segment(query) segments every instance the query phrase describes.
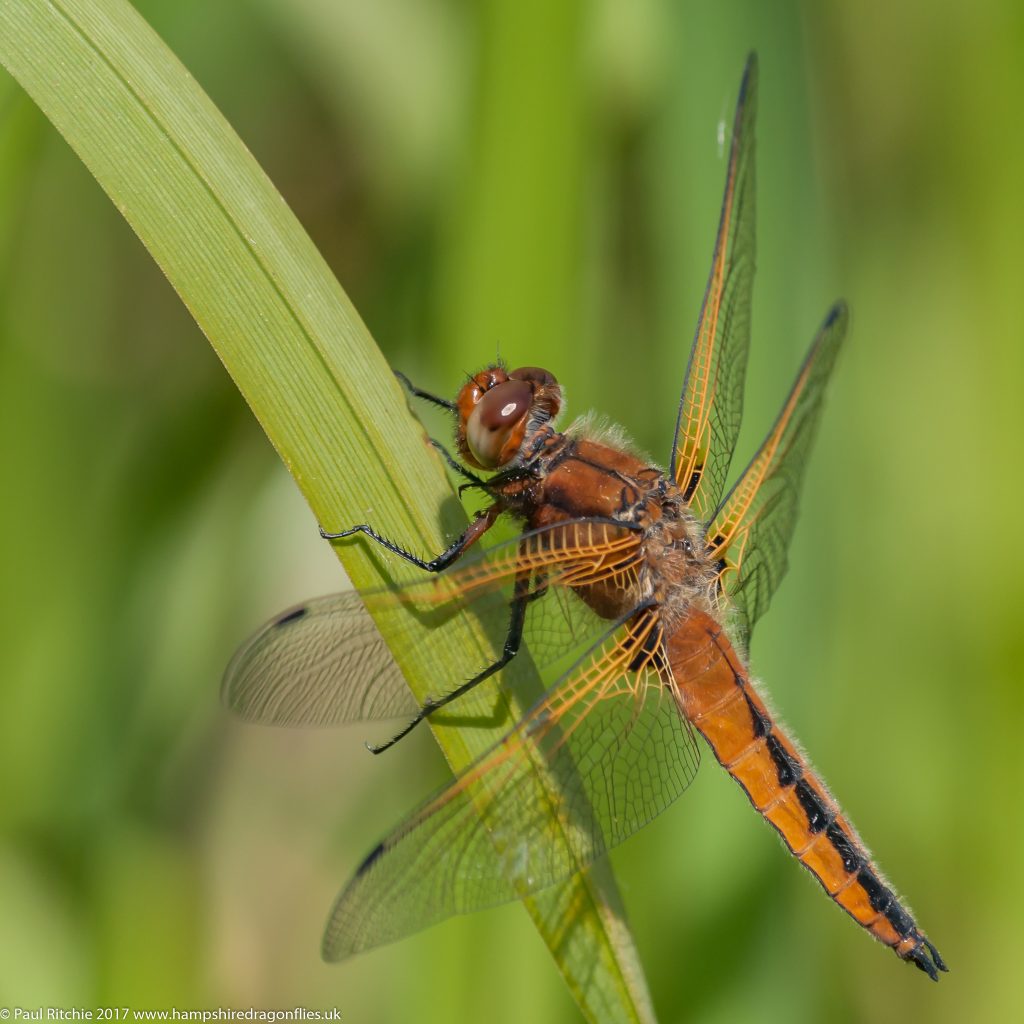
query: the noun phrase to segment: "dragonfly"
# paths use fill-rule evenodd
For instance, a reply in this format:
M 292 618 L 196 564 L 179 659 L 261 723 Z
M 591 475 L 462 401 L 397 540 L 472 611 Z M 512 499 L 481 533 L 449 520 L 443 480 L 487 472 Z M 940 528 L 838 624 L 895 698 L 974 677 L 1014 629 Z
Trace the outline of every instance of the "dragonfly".
M 247 720 L 278 724 L 332 724 L 409 716 L 402 730 L 371 750 L 382 751 L 449 704 L 459 711 L 491 676 L 514 681 L 514 666 L 531 664 L 546 686 L 541 697 L 492 746 L 407 816 L 366 856 L 334 905 L 323 942 L 324 958 L 337 961 L 455 915 L 510 901 L 564 881 L 660 814 L 694 780 L 702 741 L 825 894 L 874 937 L 935 980 L 948 966 L 879 870 L 851 823 L 791 737 L 771 712 L 747 663 L 750 634 L 785 574 L 800 492 L 825 393 L 849 321 L 845 304 L 836 303 L 825 316 L 777 418 L 750 462 L 726 490 L 742 412 L 754 267 L 756 55 L 745 66 L 732 129 L 725 190 L 711 267 L 684 380 L 667 471 L 653 465 L 617 430 L 599 429 L 586 417 L 561 432 L 554 427 L 564 399 L 555 375 L 542 368 L 493 364 L 466 380 L 453 402 L 405 383 L 412 395 L 442 408 L 454 421 L 457 456 L 438 446 L 465 487 L 482 493 L 485 505 L 464 532 L 436 557 L 424 560 L 367 524 L 321 534 L 335 544 L 361 540 L 384 549 L 423 578 L 359 595 L 354 591 L 309 601 L 274 618 L 237 652 L 224 677 L 224 700 Z M 426 665 L 449 639 L 443 626 L 454 610 L 469 610 L 488 640 L 482 669 L 416 708 L 393 650 Z M 401 612 L 417 627 L 436 625 L 410 654 L 413 632 L 393 631 L 390 649 L 374 624 L 374 616 Z M 486 550 L 476 544 L 499 521 L 514 522 L 519 534 Z

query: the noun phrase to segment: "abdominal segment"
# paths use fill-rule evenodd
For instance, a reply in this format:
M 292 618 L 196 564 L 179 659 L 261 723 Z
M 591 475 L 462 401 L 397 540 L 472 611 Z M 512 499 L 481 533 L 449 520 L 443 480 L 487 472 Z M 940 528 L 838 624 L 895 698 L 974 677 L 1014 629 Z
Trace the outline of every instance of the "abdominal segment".
M 878 939 L 934 978 L 946 965 L 883 879 L 853 828 L 797 748 L 777 724 L 756 691 L 746 669 L 718 624 L 703 614 L 692 614 L 668 637 L 667 646 L 681 708 L 689 720 L 708 742 L 718 760 L 741 786 L 756 809 L 774 826 L 793 855 L 816 877 L 830 897 Z

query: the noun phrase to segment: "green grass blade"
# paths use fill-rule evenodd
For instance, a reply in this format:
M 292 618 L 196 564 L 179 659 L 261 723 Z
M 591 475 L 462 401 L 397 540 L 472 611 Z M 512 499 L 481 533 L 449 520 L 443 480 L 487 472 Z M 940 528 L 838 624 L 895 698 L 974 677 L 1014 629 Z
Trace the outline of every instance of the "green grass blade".
M 438 459 L 429 451 L 392 375 L 351 303 L 278 193 L 204 93 L 133 8 L 119 0 L 0 0 L 0 60 L 62 133 L 146 245 L 204 331 L 321 522 L 332 525 L 371 519 L 387 532 L 428 550 L 439 550 L 444 533 L 458 528 L 460 514 Z M 611 871 L 605 864 L 557 889 L 524 902 L 587 1020 L 639 1021 L 653 1018 L 639 962 L 622 915 Z M 422 699 L 441 672 L 458 679 L 478 659 L 478 639 L 467 621 L 464 646 L 452 650 L 450 665 L 432 665 L 429 673 L 400 655 L 415 693 Z M 437 727 L 435 734 L 453 768 L 466 764 L 491 738 L 485 731 Z M 373 582 L 376 565 L 357 544 L 338 551 L 351 577 L 359 584 Z

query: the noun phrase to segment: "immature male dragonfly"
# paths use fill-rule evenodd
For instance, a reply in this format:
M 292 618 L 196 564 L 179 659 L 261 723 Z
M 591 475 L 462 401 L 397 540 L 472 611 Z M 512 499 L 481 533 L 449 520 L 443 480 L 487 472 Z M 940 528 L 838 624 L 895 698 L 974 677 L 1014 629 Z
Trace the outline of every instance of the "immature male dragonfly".
M 423 706 L 388 746 L 426 717 L 509 665 L 525 643 L 535 664 L 562 666 L 544 696 L 490 749 L 405 819 L 366 857 L 336 902 L 324 940 L 324 956 L 334 960 L 398 938 L 452 915 L 520 897 L 565 879 L 655 817 L 690 784 L 699 762 L 694 730 L 827 894 L 875 937 L 936 980 L 945 962 L 888 885 L 834 799 L 766 707 L 744 657 L 751 627 L 765 610 L 785 570 L 800 488 L 825 389 L 848 322 L 841 303 L 828 312 L 775 424 L 738 481 L 722 496 L 740 421 L 749 331 L 754 252 L 754 132 L 757 61 L 749 58 L 735 114 L 725 193 L 711 270 L 686 374 L 667 473 L 647 462 L 617 433 L 595 434 L 584 421 L 560 434 L 552 425 L 563 401 L 558 383 L 546 369 L 490 366 L 467 381 L 453 402 L 410 389 L 453 413 L 460 462 L 448 460 L 491 503 L 447 550 L 427 562 L 364 525 L 325 536 L 333 540 L 361 534 L 433 576 L 420 584 L 362 595 L 372 609 L 469 603 L 485 627 L 502 614 L 504 642 L 492 665 Z M 330 723 L 399 715 L 410 699 L 402 675 L 358 597 L 352 593 L 310 601 L 267 624 L 235 657 L 225 677 L 225 700 L 249 719 L 282 723 Z M 476 556 L 461 557 L 505 513 L 525 525 L 521 537 Z M 429 664 L 430 641 L 415 656 Z

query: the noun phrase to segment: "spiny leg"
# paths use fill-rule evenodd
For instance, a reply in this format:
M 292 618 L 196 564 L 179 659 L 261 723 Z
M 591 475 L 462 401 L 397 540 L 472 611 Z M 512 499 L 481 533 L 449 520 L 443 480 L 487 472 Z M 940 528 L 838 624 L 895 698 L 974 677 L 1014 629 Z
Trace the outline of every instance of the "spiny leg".
M 440 407 L 453 414 L 457 412 L 456 403 L 416 387 L 405 374 L 397 370 L 393 373 L 410 394 Z M 450 468 L 470 482 L 472 486 L 483 487 L 484 481 L 461 464 L 447 449 L 442 443 L 431 437 L 430 444 L 438 450 Z
M 416 387 L 412 383 L 407 376 L 399 371 L 393 371 L 395 376 L 400 382 L 413 396 L 429 402 L 447 410 L 454 413 L 457 405 L 453 402 Z
M 483 479 L 472 472 L 455 458 L 442 443 L 431 437 L 429 442 L 442 456 L 451 469 L 467 480 L 468 484 L 461 485 L 459 489 L 460 493 L 468 487 L 475 487 L 486 490 L 487 484 Z
M 427 572 L 437 573 L 442 571 L 454 562 L 491 527 L 503 510 L 502 506 L 496 504 L 491 506 L 475 519 L 459 537 L 446 549 L 433 559 L 425 560 L 383 536 L 366 524 L 360 524 L 343 531 L 332 533 L 319 526 L 320 534 L 323 538 L 331 541 L 348 538 L 360 533 L 365 535 L 383 547 Z
M 465 489 L 472 487 L 486 489 L 487 484 L 483 479 L 470 471 L 451 454 L 443 444 L 432 437 L 430 442 L 440 453 L 451 469 L 469 482 L 460 486 L 459 491 L 460 496 Z M 407 390 L 412 395 L 440 407 L 453 414 L 457 414 L 457 405 L 453 402 L 419 388 L 412 384 L 408 377 L 400 371 L 393 371 L 396 377 Z
M 535 591 L 530 591 L 531 570 L 527 569 L 517 574 L 513 598 L 510 604 L 511 612 L 508 628 L 501 656 L 493 663 L 459 687 L 437 699 L 428 698 L 416 714 L 405 727 L 385 743 L 377 745 L 366 744 L 371 753 L 378 754 L 389 748 L 409 733 L 422 721 L 438 709 L 457 699 L 502 669 L 518 654 L 521 645 L 527 605 L 547 591 L 547 584 L 543 581 Z

